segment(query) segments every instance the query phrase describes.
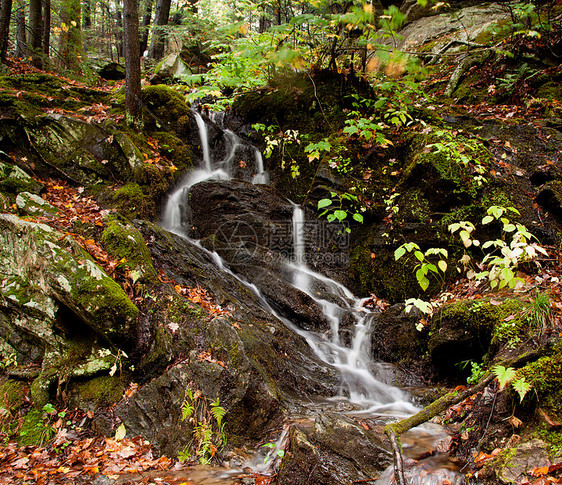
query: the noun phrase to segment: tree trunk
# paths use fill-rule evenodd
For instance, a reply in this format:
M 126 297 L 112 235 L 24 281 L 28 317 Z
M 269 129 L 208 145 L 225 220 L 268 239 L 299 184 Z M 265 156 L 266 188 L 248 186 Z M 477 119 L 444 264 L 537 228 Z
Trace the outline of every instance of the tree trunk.
M 92 24 L 91 11 L 91 0 L 84 0 L 83 5 L 83 14 L 82 25 L 83 29 L 87 29 L 91 28 Z
M 80 28 L 81 18 L 81 0 L 64 0 L 61 15 L 62 25 L 60 39 L 60 56 L 62 67 L 74 72 L 78 72 L 80 68 L 82 52 L 82 36 Z
M 116 41 L 117 59 L 119 62 L 119 58 L 123 56 L 124 51 L 123 40 L 123 22 L 121 6 L 119 2 L 116 3 L 115 17 L 116 27 L 116 31 L 115 35 Z
M 43 28 L 42 15 L 42 0 L 30 0 L 29 5 L 29 34 L 28 54 L 31 58 L 31 61 L 34 66 L 38 68 L 42 68 L 42 32 Z
M 158 0 L 156 8 L 154 27 L 152 40 L 149 53 L 149 57 L 153 59 L 161 59 L 164 53 L 166 36 L 165 33 L 165 26 L 168 25 L 171 0 Z
M 125 102 L 126 118 L 127 123 L 138 130 L 143 129 L 142 116 L 141 91 L 140 49 L 139 36 L 138 0 L 124 0 L 124 52 L 126 72 Z
M 140 51 L 141 57 L 146 50 L 148 46 L 148 40 L 152 15 L 153 6 L 154 0 L 145 0 L 145 7 L 142 24 L 141 33 L 140 47 Z
M 50 41 L 51 19 L 51 0 L 43 0 L 43 21 L 42 44 L 43 61 L 46 66 L 49 62 L 50 54 Z
M 27 50 L 26 28 L 25 5 L 24 0 L 18 0 L 18 6 L 16 12 L 16 46 L 15 57 L 22 59 L 25 57 Z
M 8 45 L 9 29 L 12 6 L 12 0 L 1 0 L 0 5 L 0 60 L 4 60 L 6 56 Z

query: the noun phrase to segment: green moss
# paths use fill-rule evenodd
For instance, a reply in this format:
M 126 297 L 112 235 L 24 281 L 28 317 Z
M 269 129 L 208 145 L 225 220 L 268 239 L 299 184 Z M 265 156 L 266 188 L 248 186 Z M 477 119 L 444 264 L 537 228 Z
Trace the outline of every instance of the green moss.
M 45 445 L 52 437 L 53 439 L 55 433 L 53 429 L 43 417 L 43 412 L 36 409 L 31 409 L 24 417 L 23 423 L 18 435 L 17 441 L 20 446 L 24 446 L 33 445 L 38 446 Z
M 145 218 L 150 219 L 155 211 L 155 207 L 154 202 L 149 199 L 145 194 L 142 187 L 136 183 L 129 183 L 119 188 L 111 194 L 111 202 L 112 206 L 128 219 L 141 219 Z
M 79 396 L 80 401 L 85 401 L 92 404 L 95 408 L 109 406 L 117 402 L 122 398 L 124 391 L 124 385 L 122 379 L 116 376 L 102 376 L 83 382 L 78 382 L 73 385 L 73 392 L 76 392 Z
M 562 419 L 562 411 L 560 407 L 562 400 L 562 350 L 559 345 L 552 355 L 543 357 L 534 362 L 529 364 L 518 372 L 518 376 L 523 376 L 527 382 L 531 384 L 533 390 L 536 394 L 538 402 L 538 406 L 545 409 L 550 414 L 556 416 L 558 420 Z
M 2 378 L 0 381 L 0 393 L 1 405 L 6 407 L 9 411 L 16 411 L 24 404 L 24 390 L 28 387 L 23 382 Z
M 109 254 L 118 260 L 125 259 L 127 264 L 133 269 L 139 272 L 141 281 L 147 282 L 157 278 L 157 273 L 153 265 L 150 254 L 143 238 L 139 231 L 131 225 L 120 222 L 113 217 L 106 218 L 107 226 L 101 237 L 101 241 L 104 247 Z
M 148 86 L 143 89 L 141 95 L 143 103 L 145 107 L 145 128 L 152 130 L 156 129 L 160 132 L 162 128 L 176 130 L 179 119 L 186 116 L 190 116 L 190 108 L 186 103 L 183 97 L 176 91 L 169 87 L 162 85 Z
M 153 134 L 153 137 L 158 140 L 161 151 L 168 159 L 172 160 L 177 169 L 180 174 L 184 172 L 193 165 L 192 156 L 192 148 L 172 133 L 168 132 L 158 132 Z

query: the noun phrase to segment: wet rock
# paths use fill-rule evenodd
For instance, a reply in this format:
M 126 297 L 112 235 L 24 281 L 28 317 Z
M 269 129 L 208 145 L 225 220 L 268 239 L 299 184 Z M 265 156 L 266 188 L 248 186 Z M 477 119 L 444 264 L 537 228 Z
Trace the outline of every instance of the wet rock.
M 26 192 L 21 192 L 16 198 L 16 204 L 19 210 L 25 214 L 32 216 L 52 217 L 60 215 L 60 211 L 56 208 L 37 195 Z
M 523 478 L 534 476 L 533 471 L 538 468 L 547 467 L 552 464 L 549 458 L 549 445 L 540 439 L 533 439 L 533 440 L 523 443 L 516 447 L 513 454 L 511 453 L 504 466 L 499 470 L 498 477 L 502 483 L 508 484 L 517 483 L 521 483 Z
M 192 224 L 195 229 L 194 236 L 202 238 L 215 234 L 221 242 L 235 244 L 245 241 L 250 248 L 257 245 L 271 249 L 285 256 L 289 256 L 292 252 L 293 241 L 291 224 L 293 209 L 291 203 L 272 188 L 259 186 L 239 181 L 209 181 L 193 186 L 190 193 L 189 202 Z
M 376 318 L 373 326 L 372 339 L 372 349 L 375 359 L 387 362 L 413 361 L 418 359 L 424 350 L 424 343 L 420 332 L 416 329 L 416 325 L 422 316 L 420 312 L 415 308 L 409 313 L 404 312 L 405 304 L 395 304 L 384 311 Z
M 391 463 L 392 457 L 382 435 L 372 430 L 367 430 L 348 418 L 329 412 L 317 417 L 313 422 L 304 422 L 293 426 L 290 431 L 290 442 L 289 453 L 282 462 L 278 477 L 279 484 L 346 484 L 374 478 Z

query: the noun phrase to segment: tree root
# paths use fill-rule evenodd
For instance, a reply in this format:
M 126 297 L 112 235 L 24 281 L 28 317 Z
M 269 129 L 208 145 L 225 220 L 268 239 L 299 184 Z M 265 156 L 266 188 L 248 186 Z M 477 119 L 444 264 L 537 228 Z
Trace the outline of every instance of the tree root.
M 393 450 L 395 479 L 399 485 L 406 485 L 404 473 L 403 460 L 400 442 L 400 436 L 407 431 L 428 421 L 452 406 L 461 402 L 470 396 L 483 390 L 495 377 L 490 371 L 474 386 L 461 392 L 455 391 L 446 394 L 433 402 L 417 413 L 410 417 L 397 422 L 386 425 L 384 431 L 389 438 Z M 498 364 L 505 367 L 520 366 L 545 354 L 545 349 L 543 348 L 525 353 L 511 359 L 506 359 Z
M 492 53 L 488 50 L 475 55 L 469 56 L 462 60 L 453 73 L 448 83 L 444 93 L 446 97 L 451 97 L 453 93 L 457 87 L 461 79 L 464 75 L 472 66 L 484 63 L 487 60 L 491 57 Z

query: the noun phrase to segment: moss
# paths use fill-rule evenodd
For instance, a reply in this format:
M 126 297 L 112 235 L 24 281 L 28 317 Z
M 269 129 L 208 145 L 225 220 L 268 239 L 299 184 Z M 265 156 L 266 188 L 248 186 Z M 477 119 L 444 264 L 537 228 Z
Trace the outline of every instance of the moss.
M 20 446 L 24 446 L 33 445 L 38 446 L 45 445 L 55 434 L 54 430 L 43 416 L 43 412 L 36 409 L 32 409 L 24 416 L 23 423 L 18 436 L 17 441 Z
M 114 376 L 102 376 L 83 382 L 78 382 L 73 385 L 72 392 L 77 393 L 81 402 L 85 401 L 89 404 L 92 404 L 94 408 L 109 406 L 117 402 L 122 398 L 124 390 L 124 384 L 121 378 Z
M 560 407 L 562 400 L 562 350 L 559 345 L 552 355 L 543 357 L 534 362 L 529 364 L 518 372 L 518 376 L 525 377 L 526 382 L 530 383 L 537 397 L 539 407 L 543 408 L 550 414 L 556 416 L 557 420 L 562 420 L 562 411 Z
M 184 172 L 193 165 L 192 156 L 192 148 L 172 133 L 168 132 L 158 132 L 153 134 L 153 137 L 158 140 L 161 151 L 168 159 L 172 160 L 177 169 L 180 174 Z
M 152 215 L 156 213 L 156 207 L 159 207 L 159 204 L 170 188 L 174 177 L 172 172 L 160 168 L 154 164 L 145 163 L 134 172 L 134 181 L 143 187 L 143 192 L 148 198 L 153 206 L 150 207 Z
M 101 237 L 101 242 L 108 253 L 115 258 L 120 260 L 124 258 L 129 266 L 140 273 L 140 280 L 146 282 L 157 278 L 157 273 L 152 263 L 152 259 L 142 236 L 138 230 L 131 225 L 120 222 L 114 217 L 108 217 L 106 220 L 107 226 Z
M 24 403 L 24 390 L 28 387 L 23 382 L 2 378 L 0 381 L 0 393 L 1 405 L 6 407 L 10 412 L 17 411 Z
M 153 215 L 155 211 L 155 204 L 145 194 L 142 187 L 136 183 L 130 183 L 121 187 L 112 193 L 111 198 L 111 204 L 124 216 L 129 219 L 150 219 Z
M 190 108 L 180 94 L 171 88 L 163 85 L 157 85 L 155 86 L 148 86 L 143 89 L 141 95 L 143 103 L 145 107 L 145 128 L 151 130 L 157 129 L 159 131 L 164 128 L 176 130 L 179 119 L 185 116 L 190 116 Z

